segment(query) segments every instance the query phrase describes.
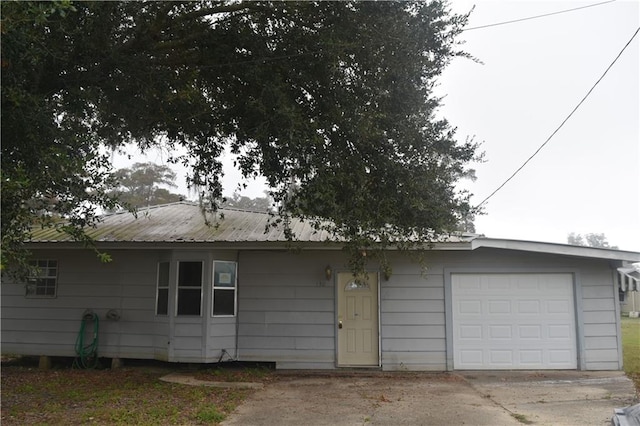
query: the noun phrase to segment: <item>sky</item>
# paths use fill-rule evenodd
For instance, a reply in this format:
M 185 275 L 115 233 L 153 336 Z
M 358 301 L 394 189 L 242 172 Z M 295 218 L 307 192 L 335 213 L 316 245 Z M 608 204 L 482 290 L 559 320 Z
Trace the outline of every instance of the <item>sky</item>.
M 477 180 L 464 185 L 474 194 L 472 201 L 476 206 L 493 192 L 545 142 L 600 77 L 640 26 L 640 1 L 619 1 L 537 19 L 466 31 L 461 36 L 464 50 L 480 60 L 482 64 L 460 58 L 454 60 L 441 77 L 439 90 L 444 97 L 441 114 L 457 127 L 459 139 L 472 135 L 485 153 L 485 163 L 475 165 Z M 490 237 L 566 243 L 568 233 L 604 233 L 610 243 L 622 249 L 640 251 L 640 35 L 636 37 L 577 111 L 526 166 L 484 205 L 484 215 L 475 218 L 476 231 Z M 467 12 L 475 4 L 467 29 L 570 9 L 599 2 L 567 1 L 507 1 L 475 2 L 455 0 L 452 6 L 455 12 Z
M 461 183 L 461 187 L 472 192 L 471 204 L 478 205 L 512 175 L 552 134 L 603 74 L 640 26 L 640 1 L 620 0 L 559 14 L 484 28 L 473 28 L 552 13 L 595 4 L 601 1 L 480 1 L 452 0 L 451 9 L 457 13 L 466 13 L 473 8 L 466 31 L 461 34 L 462 48 L 479 61 L 456 57 L 438 80 L 437 95 L 442 97 L 442 106 L 438 113 L 456 127 L 459 141 L 472 136 L 484 154 L 484 163 L 473 164 L 478 179 Z M 604 233 L 610 243 L 623 250 L 640 251 L 640 38 L 638 34 L 578 109 L 530 162 L 510 181 L 483 205 L 484 213 L 475 219 L 476 232 L 495 238 L 566 243 L 568 233 Z M 223 184 L 229 196 L 236 188 L 241 176 L 227 159 Z M 132 159 L 115 158 L 115 167 L 124 167 L 135 161 L 164 162 L 163 154 L 151 152 L 144 158 L 137 155 Z M 264 196 L 264 180 L 248 181 L 249 188 L 241 193 L 251 197 Z M 187 193 L 183 180 L 186 170 L 177 168 L 179 188 L 175 192 Z

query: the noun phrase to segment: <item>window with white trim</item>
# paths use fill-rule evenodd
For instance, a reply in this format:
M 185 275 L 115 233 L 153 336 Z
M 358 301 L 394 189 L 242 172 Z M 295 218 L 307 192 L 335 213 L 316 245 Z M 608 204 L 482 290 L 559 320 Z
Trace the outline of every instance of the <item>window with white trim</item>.
M 31 271 L 26 283 L 26 297 L 56 297 L 57 285 L 57 275 L 58 267 L 57 260 L 41 260 L 33 260 L 29 262 Z
M 170 262 L 158 262 L 157 278 L 156 315 L 168 315 L 169 286 L 169 280 Z
M 203 261 L 179 261 L 178 266 L 177 295 L 176 312 L 177 316 L 197 316 L 201 315 L 202 296 Z
M 236 299 L 237 277 L 237 263 L 228 261 L 213 261 L 213 288 L 212 295 L 213 299 L 212 308 L 212 316 L 236 316 Z

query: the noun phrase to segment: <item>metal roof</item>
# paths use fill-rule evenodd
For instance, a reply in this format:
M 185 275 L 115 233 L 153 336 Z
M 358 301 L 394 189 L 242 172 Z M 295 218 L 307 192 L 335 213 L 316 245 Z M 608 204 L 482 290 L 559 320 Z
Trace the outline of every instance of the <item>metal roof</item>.
M 95 228 L 87 230 L 87 234 L 97 242 L 156 242 L 160 243 L 185 242 L 287 242 L 284 226 L 271 226 L 276 218 L 268 213 L 222 208 L 216 213 L 204 213 L 198 204 L 187 202 L 179 202 L 140 209 L 135 215 L 130 212 L 120 212 L 103 216 L 102 220 Z M 292 218 L 291 226 L 296 241 L 315 242 L 338 241 L 326 231 L 316 231 L 310 222 Z M 72 238 L 52 228 L 33 230 L 30 243 L 73 242 Z M 461 242 L 471 240 L 470 236 L 448 236 L 439 242 Z
M 188 202 L 179 202 L 149 207 L 138 211 L 136 215 L 129 212 L 120 212 L 103 216 L 102 221 L 94 228 L 87 230 L 87 234 L 97 243 L 150 243 L 154 244 L 181 243 L 229 243 L 234 244 L 258 243 L 262 247 L 269 243 L 279 246 L 289 241 L 286 236 L 284 226 L 269 226 L 276 218 L 268 213 L 222 208 L 216 214 L 208 213 L 205 217 L 199 204 Z M 640 253 L 616 250 L 574 246 L 563 244 L 489 238 L 479 235 L 462 233 L 464 234 L 444 235 L 426 243 L 434 243 L 433 248 L 447 250 L 476 250 L 482 248 L 501 249 L 633 262 L 640 262 Z M 326 231 L 316 231 L 310 222 L 292 218 L 291 227 L 295 241 L 310 243 L 331 242 L 340 243 L 340 239 L 333 237 Z M 31 238 L 28 243 L 37 245 L 51 243 L 75 243 L 74 239 L 54 228 L 33 229 Z
M 87 230 L 87 234 L 97 242 L 245 242 L 268 241 L 272 242 L 287 241 L 281 227 L 267 227 L 272 217 L 267 213 L 230 209 L 219 209 L 217 213 L 204 213 L 198 204 L 186 202 L 180 202 L 139 209 L 136 214 L 127 211 L 105 215 L 95 228 Z M 325 241 L 328 236 L 327 232 L 316 232 L 308 222 L 292 221 L 292 228 L 299 239 L 307 241 Z M 30 242 L 73 242 L 72 238 L 52 228 L 33 230 Z

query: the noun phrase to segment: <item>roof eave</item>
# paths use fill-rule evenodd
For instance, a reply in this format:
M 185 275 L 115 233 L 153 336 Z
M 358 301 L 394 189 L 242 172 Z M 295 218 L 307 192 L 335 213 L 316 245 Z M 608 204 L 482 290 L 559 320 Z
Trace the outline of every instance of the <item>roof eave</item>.
M 494 248 L 501 249 L 543 253 L 570 256 L 634 262 L 640 261 L 640 253 L 636 252 L 617 250 L 613 249 L 586 247 L 552 243 L 503 239 L 496 239 L 483 237 L 479 237 L 471 241 L 472 250 L 483 248 Z

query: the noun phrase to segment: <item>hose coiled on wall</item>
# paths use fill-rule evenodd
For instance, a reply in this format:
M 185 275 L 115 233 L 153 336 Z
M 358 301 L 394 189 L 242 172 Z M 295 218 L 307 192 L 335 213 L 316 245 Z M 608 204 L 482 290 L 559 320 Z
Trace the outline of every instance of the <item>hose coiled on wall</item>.
M 77 368 L 86 368 L 84 369 L 95 368 L 98 364 L 98 342 L 99 318 L 97 314 L 91 311 L 88 311 L 83 314 L 80 330 L 77 337 L 75 345 L 75 349 L 77 356 L 74 361 L 73 366 Z M 89 325 L 93 326 L 92 340 L 88 343 L 85 343 L 86 332 Z

